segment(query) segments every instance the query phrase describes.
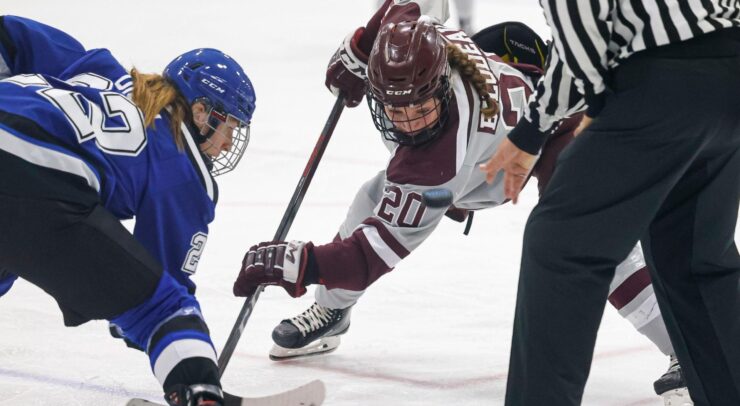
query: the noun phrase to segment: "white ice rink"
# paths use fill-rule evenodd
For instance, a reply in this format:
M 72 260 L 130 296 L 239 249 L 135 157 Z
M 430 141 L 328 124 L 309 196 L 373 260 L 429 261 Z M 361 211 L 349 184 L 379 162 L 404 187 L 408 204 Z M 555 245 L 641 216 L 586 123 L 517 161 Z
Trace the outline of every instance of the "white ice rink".
M 245 249 L 257 242 L 271 239 L 334 101 L 323 85 L 326 62 L 346 34 L 369 19 L 375 0 L 196 1 L 190 0 L 66 1 L 3 0 L 0 12 L 33 18 L 68 31 L 89 48 L 108 47 L 124 65 L 144 71 L 160 71 L 175 56 L 194 47 L 217 47 L 234 56 L 250 75 L 257 92 L 257 108 L 253 121 L 251 143 L 238 170 L 219 179 L 220 202 L 203 259 L 194 278 L 199 287 L 198 295 L 217 349 L 221 349 L 244 300 L 231 296 L 231 288 Z M 271 329 L 282 319 L 299 313 L 312 303 L 312 293 L 293 301 L 279 288 L 269 288 L 261 297 L 223 379 L 227 391 L 253 396 L 267 394 L 320 377 L 328 387 L 326 405 L 498 405 L 503 404 L 523 225 L 536 200 L 535 185 L 530 185 L 520 203 L 477 213 L 470 237 L 462 235 L 463 225 L 445 219 L 435 234 L 392 272 L 375 283 L 354 310 L 352 327 L 335 354 L 279 364 L 268 360 Z M 161 400 L 161 389 L 150 371 L 147 358 L 109 337 L 106 322 L 92 322 L 78 328 L 65 328 L 54 301 L 37 288 L 21 280 L 0 302 L 0 404 L 27 405 L 122 405 L 132 395 Z M 387 154 L 364 106 L 345 111 L 288 237 L 324 243 L 332 239 L 358 187 L 386 164 Z M 612 308 L 607 306 L 598 339 L 593 366 L 584 399 L 584 405 L 661 405 L 660 399 L 652 393 L 652 382 L 666 370 L 668 360 Z M 546 37 L 548 32 L 537 0 L 479 0 L 474 23 L 478 29 L 505 20 L 525 21 Z

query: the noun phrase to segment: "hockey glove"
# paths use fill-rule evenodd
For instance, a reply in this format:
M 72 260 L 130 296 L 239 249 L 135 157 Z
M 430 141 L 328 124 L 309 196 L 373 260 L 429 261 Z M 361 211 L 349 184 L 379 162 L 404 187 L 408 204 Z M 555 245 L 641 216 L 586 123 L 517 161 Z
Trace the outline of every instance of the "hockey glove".
M 309 258 L 314 245 L 310 242 L 292 241 L 288 243 L 280 241 L 281 242 L 264 242 L 251 247 L 244 257 L 241 270 L 233 287 L 234 296 L 250 296 L 254 294 L 260 284 L 280 285 L 293 297 L 299 297 L 306 293 L 306 286 L 309 280 L 315 280 L 312 276 L 316 274 L 316 267 Z
M 472 36 L 471 39 L 479 45 L 484 51 L 493 53 L 501 57 L 505 62 L 510 63 L 526 64 L 535 66 L 541 69 L 545 69 L 546 56 L 548 51 L 548 43 L 545 43 L 537 33 L 525 24 L 520 22 L 503 22 L 484 29 Z
M 365 83 L 368 57 L 358 48 L 358 42 L 365 29 L 360 27 L 353 33 L 346 37 L 330 60 L 327 70 L 325 85 L 335 96 L 339 96 L 341 92 L 345 98 L 344 104 L 348 107 L 355 107 L 361 102 L 365 93 L 366 85 Z

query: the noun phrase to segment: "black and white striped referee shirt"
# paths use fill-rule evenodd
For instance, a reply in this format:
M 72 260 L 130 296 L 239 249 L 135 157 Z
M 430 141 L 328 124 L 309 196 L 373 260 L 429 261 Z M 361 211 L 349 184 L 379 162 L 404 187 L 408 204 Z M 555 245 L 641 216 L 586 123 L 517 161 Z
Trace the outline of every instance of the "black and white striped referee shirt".
M 530 153 L 537 153 L 547 137 L 561 119 L 586 109 L 589 116 L 595 117 L 603 106 L 606 87 L 605 81 L 609 71 L 635 52 L 687 40 L 696 36 L 730 27 L 740 27 L 740 0 L 540 0 L 548 23 L 552 31 L 553 41 L 548 58 L 546 72 L 529 101 L 529 107 L 523 118 L 509 136 L 512 142 L 520 148 Z

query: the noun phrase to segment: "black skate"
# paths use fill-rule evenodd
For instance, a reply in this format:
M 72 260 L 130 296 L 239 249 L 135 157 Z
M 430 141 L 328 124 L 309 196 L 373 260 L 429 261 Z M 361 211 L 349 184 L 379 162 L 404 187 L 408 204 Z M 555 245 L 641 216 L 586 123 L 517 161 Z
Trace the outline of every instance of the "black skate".
M 178 385 L 173 389 L 164 397 L 170 406 L 224 406 L 224 396 L 222 391 L 218 386 L 205 384 L 190 385 L 192 386 Z
M 681 367 L 675 355 L 670 357 L 670 364 L 667 372 L 654 382 L 654 389 L 657 394 L 663 397 L 665 406 L 692 406 L 693 402 L 689 395 L 686 382 L 683 375 Z
M 270 360 L 282 360 L 327 353 L 335 350 L 340 343 L 340 335 L 345 334 L 350 325 L 351 306 L 345 309 L 330 309 L 314 303 L 311 307 L 296 317 L 284 320 L 273 330 L 272 337 L 275 344 L 270 352 Z

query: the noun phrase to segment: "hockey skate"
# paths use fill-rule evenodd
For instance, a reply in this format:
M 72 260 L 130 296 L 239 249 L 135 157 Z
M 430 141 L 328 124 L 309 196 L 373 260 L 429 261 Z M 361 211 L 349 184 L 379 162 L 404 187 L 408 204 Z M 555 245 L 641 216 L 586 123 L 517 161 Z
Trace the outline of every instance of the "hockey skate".
M 682 372 L 681 367 L 675 355 L 670 357 L 670 364 L 667 372 L 654 382 L 654 391 L 663 398 L 665 406 L 693 406 L 693 402 L 690 397 L 685 379 Z
M 315 303 L 297 317 L 284 320 L 273 330 L 272 337 L 275 344 L 270 352 L 270 359 L 277 361 L 327 353 L 334 351 L 340 344 L 340 336 L 348 330 L 350 323 L 351 306 L 345 309 L 330 309 Z

